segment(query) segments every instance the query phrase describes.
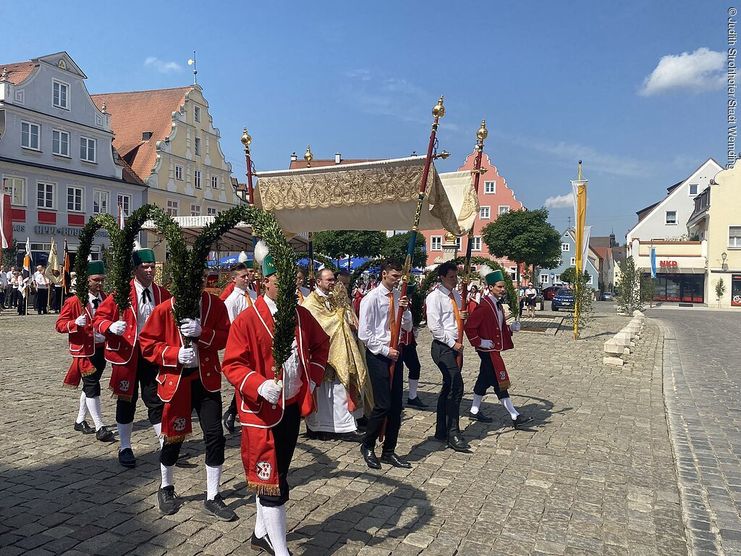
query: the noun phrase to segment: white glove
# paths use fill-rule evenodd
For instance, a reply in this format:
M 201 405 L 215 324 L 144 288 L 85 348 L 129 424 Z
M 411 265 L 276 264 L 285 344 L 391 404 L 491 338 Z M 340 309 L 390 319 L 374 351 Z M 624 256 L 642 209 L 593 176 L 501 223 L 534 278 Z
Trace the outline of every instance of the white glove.
M 105 341 L 105 336 L 96 332 L 94 332 L 94 342 L 97 344 L 104 343 Z
M 482 339 L 479 347 L 483 349 L 489 349 L 493 348 L 493 342 L 490 340 L 486 339 Z
M 185 318 L 180 326 L 180 332 L 186 337 L 193 338 L 199 338 L 202 332 L 202 328 L 200 323 L 200 319 Z
M 310 393 L 312 393 L 315 391 L 316 387 L 317 386 L 315 382 L 311 380 L 309 380 L 309 383 Z
M 87 323 L 87 316 L 84 314 L 79 315 L 75 320 L 75 324 L 79 327 L 84 327 Z
M 510 328 L 512 332 L 516 332 L 520 331 L 521 327 L 521 323 L 518 321 L 514 321 L 510 326 Z
M 183 365 L 189 365 L 195 362 L 195 352 L 193 348 L 180 347 L 178 354 L 178 362 Z
M 123 335 L 126 329 L 127 325 L 125 321 L 120 320 L 110 324 L 109 331 L 114 334 L 119 336 Z
M 282 385 L 279 381 L 277 384 L 274 380 L 270 379 L 263 382 L 258 388 L 258 394 L 270 403 L 275 405 L 280 400 L 282 389 Z

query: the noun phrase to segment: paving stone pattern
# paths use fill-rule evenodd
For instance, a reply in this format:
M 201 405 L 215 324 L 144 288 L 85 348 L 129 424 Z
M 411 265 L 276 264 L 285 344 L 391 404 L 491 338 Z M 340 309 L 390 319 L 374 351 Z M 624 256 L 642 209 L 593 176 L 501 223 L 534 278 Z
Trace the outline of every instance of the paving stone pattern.
M 667 408 L 677 464 L 686 527 L 693 552 L 700 554 L 741 554 L 741 406 L 741 347 L 739 343 L 741 315 L 727 312 L 654 310 L 648 313 L 664 327 L 664 374 Z
M 508 416 L 492 395 L 486 398 L 482 409 L 495 418 L 492 425 L 461 419 L 473 453 L 456 453 L 429 439 L 434 431 L 434 412 L 405 409 L 398 452 L 413 461 L 411 471 L 384 466 L 380 473 L 365 468 L 356 443 L 300 439 L 289 480 L 293 486 L 288 507 L 289 545 L 294 554 L 378 555 L 593 554 L 684 554 L 687 550 L 679 495 L 664 410 L 660 358 L 661 338 L 658 327 L 650 322 L 636 351 L 620 370 L 602 366 L 602 343 L 628 321 L 623 317 L 601 313 L 583 339 L 575 342 L 567 331 L 552 335 L 522 332 L 515 335 L 516 349 L 504 355 L 513 379 L 512 399 L 522 412 L 537 419 L 532 431 L 513 431 Z M 0 392 L 0 548 L 1 554 L 245 554 L 254 523 L 254 498 L 247 493 L 238 449 L 239 435 L 229 436 L 222 489 L 227 503 L 239 514 L 238 522 L 218 522 L 202 512 L 205 483 L 202 440 L 194 439 L 184 447 L 185 459 L 175 471 L 176 490 L 187 502 L 175 516 L 161 516 L 156 507 L 159 470 L 155 439 L 140 405 L 133 437 L 138 466 L 133 470 L 122 469 L 115 460 L 116 444 L 103 444 L 72 430 L 79 393 L 60 387 L 68 362 L 65 337 L 53 332 L 53 316 L 0 316 L 2 388 Z M 430 334 L 422 330 L 419 351 L 423 363 L 421 397 L 433 407 L 441 377 L 429 356 Z M 468 410 L 478 359 L 469 347 L 464 372 L 466 387 L 463 409 Z M 107 422 L 113 422 L 114 404 L 106 397 L 102 408 Z

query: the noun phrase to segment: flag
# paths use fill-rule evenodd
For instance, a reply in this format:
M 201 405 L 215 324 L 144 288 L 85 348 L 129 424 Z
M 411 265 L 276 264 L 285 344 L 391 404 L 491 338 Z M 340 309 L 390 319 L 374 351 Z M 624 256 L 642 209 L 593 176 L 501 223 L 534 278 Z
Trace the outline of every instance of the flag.
M 69 254 L 67 240 L 64 240 L 64 253 L 62 279 L 62 284 L 63 292 L 65 295 L 69 293 L 71 281 L 70 272 L 71 267 Z
M 125 226 L 125 219 L 122 207 L 122 205 L 119 201 L 118 208 L 118 223 L 119 229 L 123 230 Z
M 652 280 L 656 278 L 656 249 L 653 247 L 651 247 L 650 254 L 651 276 Z
M 586 220 L 587 196 L 587 180 L 582 179 L 582 169 L 580 160 L 578 168 L 578 179 L 571 181 L 574 198 L 575 222 L 575 231 L 576 251 L 575 249 L 576 269 L 577 273 L 583 272 L 584 268 L 584 253 L 586 252 L 585 245 L 584 236 Z
M 23 277 L 25 278 L 30 276 L 31 272 L 32 261 L 31 250 L 30 238 L 28 236 L 25 247 L 25 253 L 23 261 Z
M 55 238 L 51 238 L 51 246 L 47 262 L 45 273 L 46 277 L 52 285 L 58 285 L 60 280 L 59 274 L 54 275 L 54 271 L 59 271 L 59 263 L 57 254 L 56 243 Z
M 0 193 L 2 198 L 0 201 L 0 226 L 1 246 L 4 250 L 10 248 L 13 244 L 13 236 L 12 217 L 11 200 L 10 195 L 4 193 Z

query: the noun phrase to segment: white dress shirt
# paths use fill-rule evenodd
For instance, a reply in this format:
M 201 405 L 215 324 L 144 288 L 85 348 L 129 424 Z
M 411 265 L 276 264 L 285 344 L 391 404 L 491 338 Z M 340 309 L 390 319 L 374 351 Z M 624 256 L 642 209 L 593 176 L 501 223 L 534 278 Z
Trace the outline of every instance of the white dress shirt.
M 429 293 L 426 299 L 427 321 L 427 325 L 434 339 L 439 341 L 452 348 L 458 340 L 458 328 L 450 296 L 451 291 L 440 284 L 436 289 Z M 453 291 L 453 299 L 458 307 L 460 307 L 461 298 L 458 291 Z
M 233 322 L 239 314 L 250 306 L 250 305 L 246 298 L 248 294 L 254 303 L 257 297 L 255 292 L 251 290 L 246 291 L 235 286 L 232 292 L 224 302 L 229 316 L 230 322 Z
M 283 365 L 283 384 L 285 400 L 289 400 L 296 396 L 299 392 L 301 387 L 301 376 L 303 367 L 298 352 L 298 347 L 295 337 L 292 344 L 292 349 L 291 354 L 288 359 Z M 263 297 L 273 317 L 274 317 L 277 311 L 277 306 L 275 302 L 266 295 Z
M 137 331 L 140 333 L 144 325 L 151 314 L 155 306 L 154 299 L 154 291 L 152 285 L 146 288 L 135 279 L 134 282 L 137 299 Z M 144 289 L 149 289 L 149 301 L 145 302 L 144 300 L 143 293 Z
M 99 293 L 97 296 L 89 292 L 88 295 L 88 310 L 93 318 L 97 310 L 93 301 L 98 300 L 98 305 L 103 302 Z M 94 340 L 95 344 L 101 344 L 105 342 L 105 336 L 94 331 Z
M 358 337 L 372 354 L 388 357 L 391 338 L 391 329 L 392 323 L 389 322 L 389 300 L 388 295 L 390 291 L 381 283 L 367 293 L 363 298 L 360 304 L 360 309 Z M 402 318 L 402 329 L 406 331 L 412 331 L 412 318 L 411 311 L 407 308 L 404 312 Z M 400 291 L 393 290 L 395 311 L 399 310 Z
M 6 272 L 0 271 L 0 288 L 4 288 L 3 289 L 7 286 L 8 282 L 8 277 Z
M 48 288 L 49 281 L 43 273 L 39 271 L 36 271 L 33 276 L 33 279 L 36 285 L 37 289 L 44 289 Z

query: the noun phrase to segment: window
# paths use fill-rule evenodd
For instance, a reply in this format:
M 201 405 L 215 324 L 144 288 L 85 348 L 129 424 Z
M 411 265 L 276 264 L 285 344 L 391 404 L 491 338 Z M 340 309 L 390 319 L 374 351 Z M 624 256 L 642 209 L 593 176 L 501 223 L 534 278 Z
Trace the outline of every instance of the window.
M 40 150 L 40 125 L 28 122 L 21 122 L 21 146 L 25 148 L 36 150 Z
M 575 267 L 576 261 L 575 257 L 571 257 L 570 261 L 570 265 Z
M 80 146 L 80 159 L 87 162 L 96 163 L 96 148 L 97 140 L 85 137 L 81 137 Z
M 481 251 L 481 237 L 479 236 L 474 236 L 472 239 L 472 251 Z
M 677 223 L 676 211 L 666 211 L 666 215 L 665 220 L 666 224 L 671 225 L 676 225 Z
M 498 214 L 501 215 L 506 214 L 510 212 L 510 206 L 508 205 L 500 205 L 498 208 Z
M 690 184 L 689 187 L 689 194 L 693 196 L 698 194 L 698 184 Z
M 67 210 L 73 212 L 83 212 L 83 190 L 81 187 L 73 186 L 67 186 Z
M 52 148 L 53 154 L 68 157 L 70 156 L 69 143 L 70 134 L 67 132 L 59 130 L 52 130 Z
M 198 106 L 194 106 L 194 119 L 196 122 L 200 122 L 201 120 L 201 114 L 200 107 Z
M 460 250 L 461 248 L 461 237 L 456 237 L 455 240 L 455 248 L 456 250 Z
M 216 176 L 212 176 L 211 179 L 211 185 L 212 189 L 218 189 L 218 177 Z
M 201 213 L 201 206 L 198 204 L 191 204 L 190 207 L 191 216 L 199 216 Z
M 549 282 L 549 274 L 540 274 L 540 283 L 543 284 L 548 284 Z
M 182 181 L 183 179 L 183 174 L 182 170 L 183 170 L 181 166 L 175 166 L 175 175 L 176 179 Z
M 563 243 L 562 242 L 561 247 L 562 252 L 569 252 L 570 250 L 570 244 L 568 243 Z
M 168 215 L 173 216 L 177 216 L 178 214 L 178 208 L 179 204 L 177 200 L 167 200 L 167 206 L 166 211 Z
M 195 154 L 196 156 L 200 156 L 201 150 L 201 139 L 197 137 L 196 136 L 194 145 L 195 150 Z
M 480 219 L 490 219 L 490 207 L 488 206 L 481 206 L 480 209 Z
M 128 217 L 131 212 L 131 195 L 119 194 L 117 196 L 117 205 L 120 209 L 124 217 Z
M 26 206 L 25 194 L 26 186 L 24 178 L 16 177 L 3 177 L 3 191 L 11 197 L 11 205 L 16 206 Z
M 46 209 L 55 209 L 55 204 L 54 194 L 55 192 L 55 184 L 53 183 L 37 182 L 37 208 Z
M 494 181 L 486 181 L 484 185 L 484 193 L 487 194 L 495 194 L 496 192 L 496 182 Z
M 53 106 L 64 109 L 69 109 L 69 85 L 57 80 L 53 80 Z
M 430 250 L 433 251 L 441 251 L 442 249 L 442 236 L 431 236 L 431 245 Z
M 195 187 L 197 189 L 201 189 L 201 171 L 197 169 L 194 173 L 194 177 Z
M 729 237 L 728 248 L 741 248 L 741 226 L 729 226 Z
M 207 215 L 210 216 L 216 216 L 218 212 L 218 210 L 214 207 L 207 207 Z
M 93 192 L 93 214 L 104 214 L 108 213 L 109 209 L 109 191 L 95 190 Z

